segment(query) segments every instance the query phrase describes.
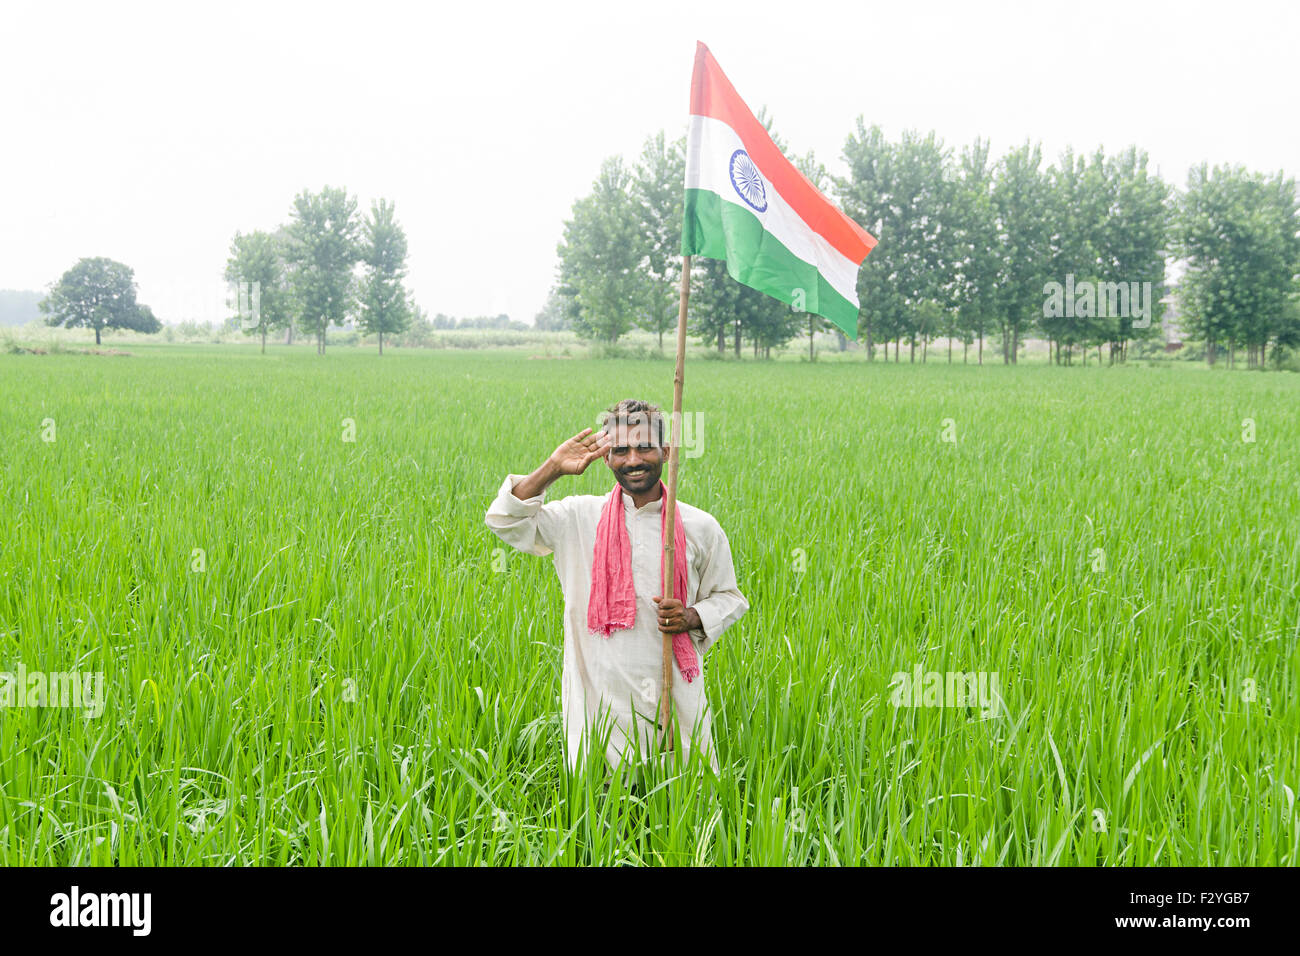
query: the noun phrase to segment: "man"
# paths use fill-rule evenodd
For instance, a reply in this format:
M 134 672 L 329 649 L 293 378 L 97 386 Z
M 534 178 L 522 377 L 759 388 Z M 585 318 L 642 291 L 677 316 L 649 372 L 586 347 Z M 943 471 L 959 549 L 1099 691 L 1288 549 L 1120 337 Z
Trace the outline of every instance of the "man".
M 602 432 L 585 429 L 563 443 L 530 475 L 509 474 L 484 518 L 489 528 L 506 543 L 525 553 L 552 556 L 565 598 L 562 704 L 568 765 L 575 770 L 584 754 L 601 750 L 614 768 L 638 747 L 643 757 L 654 752 L 657 739 L 664 634 L 673 635 L 672 703 L 683 744 L 683 760 L 696 748 L 717 772 L 702 664 L 705 653 L 749 607 L 737 586 L 728 538 L 710 513 L 677 501 L 677 566 L 674 599 L 663 600 L 662 580 L 665 488 L 660 477 L 668 453 L 666 423 L 657 405 L 628 398 L 606 410 Z M 544 503 L 546 489 L 562 475 L 581 475 L 597 458 L 604 458 L 617 483 L 608 495 L 576 495 Z

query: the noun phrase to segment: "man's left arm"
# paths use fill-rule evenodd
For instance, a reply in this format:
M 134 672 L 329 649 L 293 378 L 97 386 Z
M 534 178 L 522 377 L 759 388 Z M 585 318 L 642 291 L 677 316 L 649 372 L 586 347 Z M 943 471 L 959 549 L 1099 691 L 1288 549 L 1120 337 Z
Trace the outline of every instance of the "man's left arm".
M 738 588 L 729 542 L 721 527 L 715 523 L 713 535 L 699 580 L 698 597 L 692 608 L 698 616 L 700 626 L 688 632 L 699 645 L 701 657 L 718 638 L 749 609 L 748 602 Z

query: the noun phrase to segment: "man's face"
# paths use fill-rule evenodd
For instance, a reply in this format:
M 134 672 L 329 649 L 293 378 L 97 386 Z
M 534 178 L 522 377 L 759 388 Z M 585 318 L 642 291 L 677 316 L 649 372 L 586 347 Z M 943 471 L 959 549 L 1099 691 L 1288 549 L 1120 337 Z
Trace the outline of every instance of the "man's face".
M 630 494 L 640 494 L 652 490 L 660 480 L 665 450 L 658 445 L 654 430 L 650 424 L 618 424 L 611 426 L 611 445 L 606 456 L 607 463 L 622 488 Z

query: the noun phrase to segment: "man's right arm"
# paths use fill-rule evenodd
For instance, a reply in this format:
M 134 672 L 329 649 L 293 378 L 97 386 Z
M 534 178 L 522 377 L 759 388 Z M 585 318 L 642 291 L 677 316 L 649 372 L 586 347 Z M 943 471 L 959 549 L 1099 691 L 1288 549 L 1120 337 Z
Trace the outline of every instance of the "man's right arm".
M 544 503 L 545 490 L 558 478 L 564 475 L 580 475 L 595 460 L 604 456 L 609 443 L 607 435 L 603 432 L 591 433 L 591 429 L 586 429 L 563 443 L 529 476 L 508 475 L 485 517 L 486 524 L 498 537 L 518 550 L 541 556 L 552 554 L 561 535 L 569 512 L 565 501 Z
M 545 488 L 552 482 L 538 477 L 544 466 L 528 476 L 509 474 L 484 517 L 487 526 L 505 543 L 520 551 L 541 556 L 552 554 L 562 533 L 567 509 L 565 501 L 544 503 Z
M 526 477 L 513 487 L 512 493 L 517 499 L 524 500 L 542 495 L 549 486 L 561 476 L 559 466 L 549 458 L 530 475 Z

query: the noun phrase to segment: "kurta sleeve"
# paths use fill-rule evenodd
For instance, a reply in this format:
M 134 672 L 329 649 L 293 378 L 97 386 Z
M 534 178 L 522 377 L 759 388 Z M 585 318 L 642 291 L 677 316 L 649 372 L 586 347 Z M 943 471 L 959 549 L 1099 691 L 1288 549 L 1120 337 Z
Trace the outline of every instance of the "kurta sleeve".
M 542 556 L 551 554 L 562 536 L 568 519 L 569 509 L 564 498 L 556 502 L 544 502 L 546 492 L 528 499 L 515 498 L 512 488 L 527 475 L 509 474 L 485 515 L 485 523 L 502 541 L 522 552 Z
M 711 538 L 707 559 L 700 575 L 697 599 L 693 606 L 700 617 L 702 628 L 688 632 L 700 643 L 701 657 L 724 632 L 749 609 L 748 602 L 738 588 L 728 539 L 720 526 L 714 522 L 714 532 Z

